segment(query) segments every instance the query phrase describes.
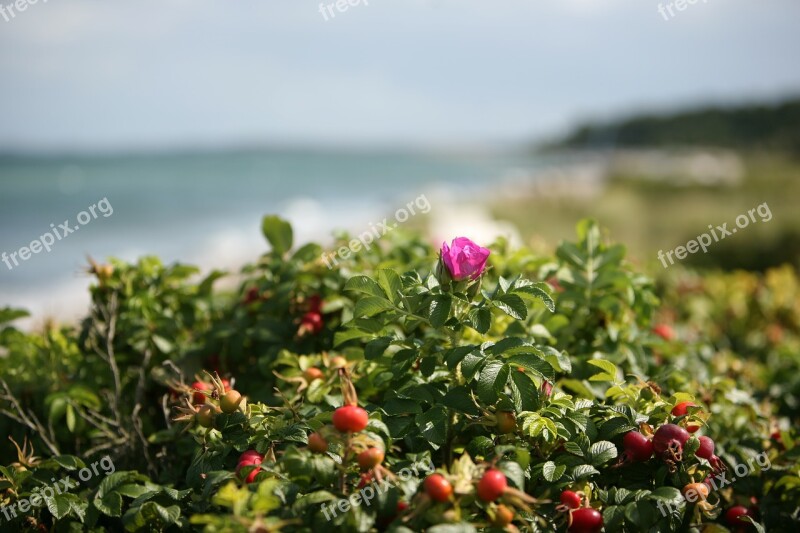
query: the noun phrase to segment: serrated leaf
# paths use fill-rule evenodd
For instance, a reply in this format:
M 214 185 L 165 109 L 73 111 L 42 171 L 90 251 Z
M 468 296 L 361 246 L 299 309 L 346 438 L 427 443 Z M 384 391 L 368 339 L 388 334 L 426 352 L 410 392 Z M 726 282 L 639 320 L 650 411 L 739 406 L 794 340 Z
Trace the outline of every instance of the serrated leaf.
M 93 503 L 100 512 L 108 516 L 117 517 L 121 516 L 122 512 L 122 502 L 123 504 L 122 496 L 116 492 L 112 492 L 105 494 L 101 497 L 96 496 Z
M 683 497 L 678 489 L 673 487 L 660 487 L 651 492 L 650 497 L 656 499 L 669 502 L 679 502 L 683 501 Z
M 128 510 L 123 518 L 123 523 L 127 531 L 138 531 L 146 528 L 150 529 L 161 530 L 165 527 L 176 523 L 182 514 L 179 506 L 175 505 L 167 507 L 162 506 L 155 502 L 151 501 L 145 503 L 139 507 L 135 507 Z
M 507 359 L 507 362 L 512 368 L 521 367 L 551 382 L 555 382 L 555 373 L 551 365 L 532 352 L 528 353 L 515 355 Z
M 467 447 L 467 449 L 471 456 L 475 457 L 480 456 L 487 456 L 491 454 L 494 448 L 494 442 L 489 438 L 485 436 L 474 437 Z
M 589 452 L 589 457 L 592 465 L 599 466 L 617 457 L 618 452 L 616 446 L 612 443 L 608 441 L 600 441 L 591 445 Z
M 564 449 L 568 452 L 572 454 L 576 455 L 580 457 L 584 457 L 584 452 L 582 448 L 575 442 L 569 441 L 564 444 Z
M 527 308 L 524 301 L 518 296 L 514 294 L 504 294 L 492 300 L 492 304 L 513 318 L 520 320 L 524 320 L 527 316 Z
M 376 315 L 382 312 L 394 309 L 394 305 L 383 297 L 368 296 L 361 299 L 356 304 L 353 313 L 354 317 L 359 318 L 364 316 L 369 317 Z
M 344 291 L 352 291 L 361 293 L 376 297 L 385 298 L 385 294 L 379 284 L 367 276 L 361 275 L 357 275 L 348 279 L 344 287 Z
M 338 347 L 340 345 L 351 340 L 360 339 L 364 337 L 368 337 L 372 338 L 374 335 L 370 333 L 363 331 L 359 329 L 344 329 L 336 332 L 334 336 L 334 347 Z
M 479 416 L 480 412 L 471 397 L 466 386 L 459 386 L 449 390 L 442 400 L 443 405 L 459 412 L 475 416 Z
M 572 478 L 577 481 L 583 479 L 590 477 L 594 475 L 599 475 L 600 473 L 594 466 L 586 464 L 582 465 L 579 465 L 573 468 L 571 472 Z
M 566 465 L 557 465 L 552 461 L 547 461 L 543 466 L 543 476 L 546 481 L 551 482 L 559 481 L 566 471 Z
M 59 520 L 63 519 L 68 515 L 72 508 L 66 494 L 62 495 L 57 494 L 51 498 L 44 496 L 43 499 L 48 510 L 53 517 Z
M 616 381 L 617 377 L 617 368 L 615 364 L 607 360 L 601 359 L 591 359 L 586 362 L 593 366 L 600 368 L 603 372 L 596 374 L 588 379 L 590 381 Z
M 616 436 L 636 429 L 636 426 L 632 424 L 624 417 L 615 417 L 604 422 L 599 429 L 599 433 L 602 438 L 612 438 Z
M 539 284 L 519 287 L 513 290 L 511 294 L 516 294 L 526 299 L 536 299 L 541 300 L 550 312 L 555 312 L 555 303 L 549 292 L 546 288 L 546 284 L 541 283 Z
M 497 361 L 492 361 L 484 367 L 481 371 L 478 382 L 477 393 L 481 400 L 488 404 L 494 404 L 497 400 L 498 389 L 504 388 L 509 372 L 508 368 L 504 363 Z
M 379 285 L 388 299 L 395 304 L 399 302 L 401 298 L 401 294 L 403 289 L 403 285 L 400 276 L 394 270 L 388 269 L 380 269 L 377 274 L 377 280 Z
M 364 354 L 366 360 L 372 360 L 380 358 L 393 340 L 392 337 L 384 336 L 386 337 L 380 337 L 369 342 L 365 345 Z
M 469 353 L 478 347 L 472 345 L 468 346 L 460 346 L 443 351 L 443 357 L 449 369 L 453 370 Z
M 539 409 L 540 405 L 539 392 L 536 385 L 528 375 L 512 367 L 510 374 L 511 379 L 510 383 L 512 392 L 512 397 L 517 411 L 535 411 Z
M 434 297 L 431 300 L 429 311 L 429 318 L 431 325 L 435 328 L 441 328 L 449 318 L 452 302 L 451 296 L 448 294 L 442 294 Z
M 479 308 L 474 308 L 469 311 L 467 318 L 468 325 L 480 333 L 485 334 L 491 326 L 491 313 L 489 309 L 485 307 L 481 307 Z
M 416 423 L 421 433 L 436 450 L 446 441 L 447 412 L 443 406 L 434 406 L 433 408 L 416 416 Z

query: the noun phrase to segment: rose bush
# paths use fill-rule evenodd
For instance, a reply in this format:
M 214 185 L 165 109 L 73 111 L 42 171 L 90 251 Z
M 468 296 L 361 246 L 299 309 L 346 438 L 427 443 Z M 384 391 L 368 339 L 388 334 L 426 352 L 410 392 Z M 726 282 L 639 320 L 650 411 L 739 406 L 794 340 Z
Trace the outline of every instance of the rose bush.
M 43 497 L 41 505 L 9 518 L 0 513 L 0 527 L 37 530 L 389 531 L 688 531 L 693 528 L 795 530 L 794 511 L 800 503 L 800 449 L 797 445 L 800 308 L 796 273 L 787 268 L 760 275 L 674 272 L 655 283 L 626 263 L 624 247 L 606 243 L 594 222 L 580 222 L 577 241 L 562 243 L 552 258 L 498 242 L 486 248 L 460 237 L 436 252 L 418 237 L 392 233 L 380 244 L 326 268 L 318 245 L 294 246 L 291 226 L 276 217 L 265 217 L 263 229 L 272 250 L 242 270 L 239 288 L 232 293 L 213 289 L 221 271 L 196 280 L 196 269 L 180 265 L 166 267 L 153 258 L 104 266 L 92 291 L 92 311 L 78 328 L 50 324 L 40 333 L 24 333 L 10 325 L 23 311 L 2 310 L 0 426 L 20 446 L 4 445 L 0 506 L 30 497 L 52 478 L 69 475 L 103 453 L 113 457 L 117 471 L 66 493 Z

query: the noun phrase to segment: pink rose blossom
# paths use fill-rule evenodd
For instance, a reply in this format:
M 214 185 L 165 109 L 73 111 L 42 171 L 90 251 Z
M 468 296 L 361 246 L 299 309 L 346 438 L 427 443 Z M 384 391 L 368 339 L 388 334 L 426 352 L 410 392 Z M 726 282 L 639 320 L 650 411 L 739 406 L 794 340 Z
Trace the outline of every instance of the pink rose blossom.
M 482 247 L 465 237 L 458 237 L 452 241 L 450 247 L 444 242 L 441 249 L 441 254 L 442 260 L 454 280 L 459 281 L 469 278 L 473 280 L 480 276 L 484 269 L 487 259 L 490 254 L 490 250 Z

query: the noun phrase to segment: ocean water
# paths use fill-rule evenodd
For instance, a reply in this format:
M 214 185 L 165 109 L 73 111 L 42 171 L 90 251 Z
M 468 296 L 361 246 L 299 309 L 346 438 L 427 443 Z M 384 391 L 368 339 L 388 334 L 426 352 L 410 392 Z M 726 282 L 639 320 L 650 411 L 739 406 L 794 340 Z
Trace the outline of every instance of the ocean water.
M 130 260 L 145 254 L 158 254 L 165 262 L 182 261 L 206 268 L 231 268 L 255 258 L 268 249 L 260 232 L 260 218 L 269 212 L 283 215 L 294 224 L 297 242 L 327 239 L 334 229 L 363 230 L 423 194 L 449 200 L 480 195 L 503 185 L 510 176 L 527 175 L 544 164 L 542 160 L 525 154 L 331 152 L 293 151 L 245 151 L 241 152 L 79 157 L 0 157 L 0 253 L 12 254 L 48 232 L 56 231 L 67 220 L 70 228 L 79 228 L 23 262 L 0 262 L 0 306 L 26 307 L 39 318 L 81 314 L 88 301 L 85 290 L 90 280 L 84 272 L 87 254 L 99 260 L 112 256 Z M 97 205 L 93 218 L 89 206 Z

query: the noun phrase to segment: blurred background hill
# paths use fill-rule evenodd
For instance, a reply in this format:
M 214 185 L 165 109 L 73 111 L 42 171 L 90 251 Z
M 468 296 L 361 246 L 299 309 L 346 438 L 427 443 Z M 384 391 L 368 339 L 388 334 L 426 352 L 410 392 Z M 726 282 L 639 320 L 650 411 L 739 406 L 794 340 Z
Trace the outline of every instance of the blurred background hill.
M 795 98 L 779 103 L 723 107 L 711 106 L 679 112 L 655 114 L 642 114 L 605 124 L 589 124 L 581 125 L 563 139 L 550 145 L 550 148 L 573 149 L 677 147 L 695 146 L 718 147 L 745 150 L 774 150 L 800 157 L 800 98 Z

